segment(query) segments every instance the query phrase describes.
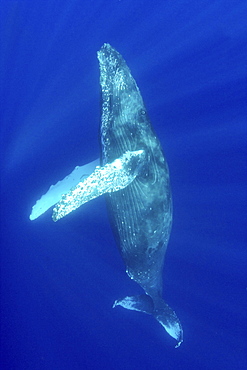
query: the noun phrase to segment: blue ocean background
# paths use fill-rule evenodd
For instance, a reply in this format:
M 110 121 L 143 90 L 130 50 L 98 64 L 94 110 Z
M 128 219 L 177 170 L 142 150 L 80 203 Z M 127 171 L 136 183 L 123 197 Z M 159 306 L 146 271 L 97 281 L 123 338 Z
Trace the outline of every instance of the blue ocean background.
M 247 368 L 246 283 L 246 87 L 247 1 L 213 0 L 170 0 L 164 1 L 130 0 L 55 0 L 46 1 L 0 0 L 0 55 L 1 195 L 1 370 L 139 369 L 214 369 L 235 370 Z M 184 331 L 184 343 L 175 350 L 175 342 L 150 315 L 111 307 L 116 298 L 142 293 L 140 287 L 128 278 L 110 228 L 104 198 L 98 198 L 55 224 L 51 218 L 51 210 L 34 221 L 28 220 L 32 206 L 49 187 L 69 174 L 76 165 L 82 165 L 95 159 L 100 155 L 99 134 L 101 107 L 98 63 L 96 53 L 106 41 L 122 54 L 139 86 L 154 128 L 160 139 L 169 165 L 174 205 L 174 221 L 164 267 L 164 297 L 180 318 Z

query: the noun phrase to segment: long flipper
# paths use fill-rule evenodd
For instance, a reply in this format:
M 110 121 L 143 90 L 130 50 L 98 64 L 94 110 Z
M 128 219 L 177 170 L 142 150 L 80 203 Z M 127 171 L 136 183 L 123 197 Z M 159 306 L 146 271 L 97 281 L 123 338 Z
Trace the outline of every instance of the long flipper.
M 36 219 L 45 212 L 51 207 L 53 206 L 61 199 L 62 195 L 70 191 L 71 188 L 76 186 L 79 182 L 81 180 L 86 177 L 90 175 L 95 168 L 100 163 L 99 159 L 91 162 L 85 165 L 81 166 L 76 166 L 72 173 L 67 176 L 62 180 L 57 182 L 55 185 L 51 185 L 49 189 L 36 203 L 32 208 L 32 211 L 29 217 L 31 221 L 32 220 Z
M 144 162 L 145 153 L 142 149 L 137 151 L 128 151 L 121 157 L 112 162 L 102 167 L 96 167 L 95 171 L 83 181 L 79 183 L 76 187 L 63 196 L 61 200 L 58 202 L 53 210 L 53 220 L 56 221 L 62 218 L 85 203 L 108 192 L 114 192 L 123 189 L 133 181 L 138 174 L 139 170 Z

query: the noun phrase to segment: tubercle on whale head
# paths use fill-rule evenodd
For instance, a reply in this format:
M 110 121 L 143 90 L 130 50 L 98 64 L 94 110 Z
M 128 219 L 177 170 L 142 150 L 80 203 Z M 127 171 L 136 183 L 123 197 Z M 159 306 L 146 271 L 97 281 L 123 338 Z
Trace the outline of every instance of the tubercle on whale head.
M 113 48 L 112 48 L 110 44 L 105 43 L 100 49 L 97 53 L 98 61 L 99 59 L 100 71 L 101 71 L 100 76 L 101 86 L 102 84 L 103 89 L 107 88 L 108 85 L 112 83 L 118 70 L 120 70 L 120 65 L 123 69 L 123 67 L 127 67 L 126 63 L 120 54 Z

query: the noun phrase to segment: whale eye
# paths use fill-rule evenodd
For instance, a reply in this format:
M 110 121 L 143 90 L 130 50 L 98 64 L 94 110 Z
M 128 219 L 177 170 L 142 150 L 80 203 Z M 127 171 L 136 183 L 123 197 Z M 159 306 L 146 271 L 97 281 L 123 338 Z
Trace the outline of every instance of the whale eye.
M 138 112 L 138 116 L 139 122 L 145 122 L 147 113 L 145 109 L 141 108 Z

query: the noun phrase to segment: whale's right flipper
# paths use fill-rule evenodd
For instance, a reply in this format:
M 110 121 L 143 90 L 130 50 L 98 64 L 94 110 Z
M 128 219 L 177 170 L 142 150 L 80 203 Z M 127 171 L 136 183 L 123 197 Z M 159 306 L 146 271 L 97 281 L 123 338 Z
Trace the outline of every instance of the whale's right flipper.
M 56 221 L 62 218 L 79 207 L 83 204 L 106 193 L 115 192 L 123 189 L 131 183 L 139 173 L 145 161 L 145 154 L 144 150 L 138 150 L 136 151 L 128 151 L 111 163 L 108 163 L 102 167 L 97 166 L 94 172 L 83 181 L 79 182 L 77 186 L 73 188 L 66 194 L 65 193 L 59 202 L 58 202 L 53 210 L 52 219 Z
M 156 307 L 153 300 L 149 295 L 143 294 L 144 295 L 132 296 L 128 296 L 122 299 L 117 300 L 114 302 L 113 309 L 117 306 L 121 306 L 127 309 L 146 313 L 154 316 L 154 317 L 163 327 L 168 333 L 172 337 L 178 341 L 176 348 L 180 346 L 183 341 L 183 332 L 182 327 L 178 318 L 176 314 L 170 307 L 170 306 L 165 303 L 163 299 L 160 298 L 158 301 L 158 306 Z
M 79 181 L 89 176 L 95 168 L 95 167 L 99 165 L 100 161 L 99 159 L 91 162 L 87 164 L 82 166 L 78 166 L 67 176 L 62 180 L 58 181 L 55 185 L 51 185 L 49 189 L 35 204 L 32 208 L 32 211 L 30 215 L 30 220 L 34 220 L 47 211 L 51 207 L 53 206 L 61 199 L 62 195 L 70 191 L 71 188 L 77 185 Z
M 124 188 L 130 184 L 134 180 L 145 161 L 145 153 L 142 149 L 135 151 L 128 151 L 111 163 L 101 167 L 99 165 L 99 159 L 83 166 L 78 166 L 73 170 L 71 174 L 67 176 L 62 180 L 51 186 L 47 192 L 36 203 L 32 208 L 30 220 L 33 220 L 37 218 L 51 207 L 56 204 L 55 208 L 53 210 L 53 220 L 56 221 L 62 218 L 66 215 L 79 207 L 83 204 L 107 192 L 114 192 Z

